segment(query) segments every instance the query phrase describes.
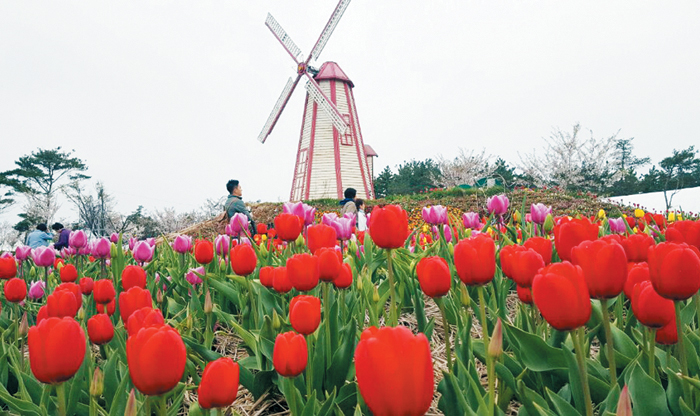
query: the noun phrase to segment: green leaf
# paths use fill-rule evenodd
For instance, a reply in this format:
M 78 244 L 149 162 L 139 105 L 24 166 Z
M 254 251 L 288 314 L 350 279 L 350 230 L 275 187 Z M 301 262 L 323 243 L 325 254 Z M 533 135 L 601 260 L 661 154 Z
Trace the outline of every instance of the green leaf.
M 30 402 L 21 400 L 11 395 L 7 390 L 3 384 L 0 384 L 0 400 L 6 404 L 7 404 L 10 409 L 22 415 L 31 415 L 42 416 L 43 413 L 40 407 Z
M 126 389 L 130 379 L 129 375 L 124 375 L 116 390 L 110 406 L 109 413 L 110 416 L 120 416 L 124 414 L 128 397 L 128 393 Z
M 270 370 L 266 371 L 262 371 L 255 373 L 254 377 L 252 393 L 256 400 L 264 394 L 267 390 L 273 386 L 272 378 L 276 375 L 276 370 Z
M 683 398 L 681 397 L 679 401 L 679 405 L 681 412 L 682 416 L 698 416 L 685 402 Z
M 531 370 L 537 372 L 548 371 L 556 369 L 566 369 L 567 365 L 566 361 L 562 353 L 562 349 L 552 347 L 546 343 L 543 339 L 535 335 L 523 331 L 518 328 L 504 323 L 504 327 L 511 345 L 515 353 L 526 367 Z
M 325 416 L 332 415 L 331 409 L 334 404 L 334 402 L 336 395 L 336 390 L 334 389 L 323 404 L 319 410 L 316 414 L 318 416 Z
M 118 354 L 112 353 L 103 369 L 104 379 L 103 395 L 105 399 L 107 408 L 110 408 L 119 383 L 119 379 L 116 365 L 118 361 Z
M 348 373 L 353 361 L 353 355 L 356 342 L 356 322 L 352 319 L 342 330 L 342 345 L 335 352 L 332 359 L 332 363 L 329 371 L 327 375 L 327 381 L 325 384 L 325 390 L 330 391 L 334 389 L 340 389 L 344 384 L 347 378 Z
M 443 378 L 438 385 L 437 389 L 441 394 L 438 404 L 438 408 L 446 415 L 460 415 L 467 414 L 468 410 L 474 412 L 466 404 L 463 393 L 461 392 L 454 374 L 443 372 Z
M 682 382 L 680 378 L 673 370 L 667 368 L 665 371 L 667 375 L 668 379 L 668 384 L 666 390 L 667 404 L 668 402 L 671 412 L 675 415 L 680 415 L 681 411 L 679 401 L 683 395 L 683 389 Z
M 563 416 L 579 416 L 581 415 L 570 403 L 548 388 L 545 388 L 546 393 L 555 410 L 556 410 L 558 415 Z
M 198 354 L 201 358 L 207 362 L 213 361 L 219 358 L 222 358 L 220 354 L 207 348 L 198 341 L 188 336 L 182 335 L 181 337 L 183 341 L 187 346 L 190 350 Z
M 353 382 L 344 385 L 340 389 L 334 402 L 339 409 L 345 414 L 349 414 L 356 405 L 358 400 L 357 399 L 357 384 Z
M 657 382 L 646 374 L 639 365 L 635 361 L 632 371 L 628 374 L 627 383 L 634 408 L 634 412 L 636 416 L 670 416 L 671 414 L 667 405 L 665 392 L 662 386 Z
M 563 353 L 567 362 L 570 388 L 573 396 L 576 408 L 581 415 L 585 414 L 585 404 L 581 380 L 580 371 L 577 361 L 573 352 L 566 348 L 563 348 Z
M 258 347 L 256 337 L 251 333 L 243 328 L 237 323 L 231 320 L 227 322 L 235 329 L 238 334 L 243 340 L 247 347 L 252 351 L 253 355 L 258 355 Z

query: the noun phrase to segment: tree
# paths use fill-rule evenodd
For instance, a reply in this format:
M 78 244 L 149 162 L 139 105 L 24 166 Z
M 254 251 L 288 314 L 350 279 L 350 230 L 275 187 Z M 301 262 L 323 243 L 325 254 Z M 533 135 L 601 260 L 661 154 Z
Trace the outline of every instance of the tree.
M 490 176 L 501 180 L 503 184 L 504 188 L 512 188 L 516 181 L 517 177 L 515 173 L 515 168 L 508 165 L 506 161 L 499 157 L 494 164 L 493 171 Z
M 83 227 L 95 237 L 105 236 L 113 230 L 111 226 L 111 218 L 115 216 L 113 209 L 113 198 L 106 191 L 103 184 L 99 181 L 95 186 L 95 196 L 86 194 L 78 181 L 74 181 L 68 187 L 65 194 L 68 199 L 73 202 L 77 210 L 79 219 L 79 226 Z
M 690 148 L 680 151 L 673 149 L 673 155 L 663 159 L 658 165 L 663 169 L 661 176 L 661 181 L 663 184 L 663 189 L 667 211 L 671 208 L 673 196 L 682 188 L 696 185 L 700 181 L 694 173 L 700 171 L 700 159 L 696 158 L 697 150 L 692 146 L 688 147 Z M 672 191 L 669 196 L 668 191 Z
M 448 188 L 466 184 L 472 186 L 480 179 L 491 176 L 496 167 L 489 166 L 490 155 L 486 155 L 484 150 L 479 153 L 475 154 L 474 149 L 467 153 L 464 149 L 460 148 L 458 156 L 451 160 L 447 160 L 440 155 L 437 159 L 437 167 L 436 176 L 433 178 L 434 182 L 439 183 Z
M 382 198 L 387 196 L 390 184 L 393 181 L 394 175 L 389 167 L 390 166 L 386 166 L 382 172 L 374 179 L 374 185 L 375 193 L 378 198 Z
M 614 141 L 613 159 L 615 163 L 617 180 L 625 181 L 626 177 L 635 170 L 635 169 L 650 163 L 650 157 L 641 158 L 641 159 L 634 156 L 633 151 L 634 147 L 632 142 L 635 138 L 630 138 L 628 139 L 618 139 Z
M 49 223 L 55 211 L 56 204 L 55 197 L 56 193 L 60 188 L 60 181 L 67 179 L 74 181 L 79 181 L 90 177 L 80 173 L 87 170 L 87 165 L 81 160 L 72 156 L 72 152 L 62 152 L 60 146 L 55 149 L 46 150 L 41 149 L 26 156 L 22 156 L 14 163 L 19 167 L 5 173 L 23 185 L 23 193 L 28 196 L 29 202 L 39 204 L 42 209 L 41 219 Z
M 424 161 L 417 161 L 413 160 L 409 162 L 405 162 L 398 167 L 398 173 L 393 177 L 388 190 L 388 194 L 409 194 L 427 190 L 437 186 L 435 179 L 440 176 L 440 170 L 437 164 L 431 158 Z
M 24 192 L 27 190 L 19 180 L 12 178 L 8 172 L 2 172 L 0 175 L 0 213 L 15 203 L 15 195 L 19 192 Z

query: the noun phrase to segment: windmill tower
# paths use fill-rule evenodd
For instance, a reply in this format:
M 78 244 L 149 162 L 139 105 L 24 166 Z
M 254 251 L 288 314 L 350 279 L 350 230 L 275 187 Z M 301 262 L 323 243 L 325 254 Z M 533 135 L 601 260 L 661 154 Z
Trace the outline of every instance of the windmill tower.
M 268 14 L 265 24 L 297 64 L 297 77 L 289 79 L 258 138 L 263 144 L 270 134 L 301 78 L 305 77 L 307 93 L 290 195 L 292 201 L 326 198 L 342 198 L 344 189 L 351 187 L 357 189 L 357 198 L 374 199 L 372 158 L 377 156 L 370 146 L 364 144 L 358 118 L 353 92 L 354 84 L 336 62 L 325 62 L 318 70 L 309 66 L 309 61 L 317 59 L 351 0 L 340 0 L 314 47 L 306 60 L 298 59 L 302 52 L 272 16 Z

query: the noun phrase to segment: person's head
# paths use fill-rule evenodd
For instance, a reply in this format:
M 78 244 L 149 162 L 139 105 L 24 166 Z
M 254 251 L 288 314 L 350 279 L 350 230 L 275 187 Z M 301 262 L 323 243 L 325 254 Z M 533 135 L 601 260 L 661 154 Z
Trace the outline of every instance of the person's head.
M 356 196 L 357 191 L 353 188 L 347 188 L 344 192 L 344 197 L 348 199 L 354 199 Z
M 55 222 L 51 227 L 54 231 L 58 231 L 64 228 L 64 227 L 61 223 Z
M 229 180 L 227 183 L 226 187 L 229 193 L 233 195 L 240 196 L 242 195 L 242 189 L 238 180 Z
M 46 232 L 48 228 L 46 224 L 42 223 L 37 225 L 36 228 L 37 229 L 43 232 Z
M 356 198 L 358 199 L 355 199 L 355 204 L 357 209 L 359 210 L 364 209 L 365 205 L 364 200 L 360 198 Z

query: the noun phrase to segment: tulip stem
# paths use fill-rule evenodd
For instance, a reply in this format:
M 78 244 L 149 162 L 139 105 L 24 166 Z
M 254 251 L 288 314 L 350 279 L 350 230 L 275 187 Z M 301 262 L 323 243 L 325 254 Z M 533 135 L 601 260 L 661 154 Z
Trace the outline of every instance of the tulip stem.
M 696 309 L 696 314 L 697 324 L 696 329 L 700 329 L 700 292 L 696 292 L 693 296 L 693 301 L 695 305 Z
M 390 291 L 390 302 L 389 321 L 389 325 L 394 327 L 398 325 L 398 318 L 396 308 L 396 293 L 394 281 L 394 276 L 392 264 L 392 249 L 387 249 L 387 272 L 389 281 Z
M 284 396 L 287 398 L 290 412 L 291 415 L 294 416 L 298 414 L 296 406 L 296 389 L 294 385 L 294 381 L 293 378 L 285 377 L 287 380 L 287 394 Z
M 312 387 L 313 383 L 312 379 L 313 375 L 313 354 L 314 350 L 313 345 L 313 334 L 306 337 L 307 341 L 308 349 L 308 357 L 306 369 L 305 368 L 306 373 L 307 395 L 307 400 L 311 400 L 312 394 Z
M 605 334 L 606 341 L 607 357 L 609 365 L 609 369 L 611 380 L 611 385 L 614 386 L 617 382 L 617 378 L 615 361 L 614 352 L 614 345 L 610 323 L 610 315 L 609 313 L 607 299 L 600 299 L 602 309 L 603 319 L 603 323 Z
M 158 400 L 159 404 L 158 409 L 158 415 L 161 416 L 167 416 L 167 403 L 165 394 L 158 396 Z
M 575 353 L 577 362 L 579 369 L 579 376 L 584 395 L 584 401 L 586 413 L 587 416 L 592 416 L 593 414 L 592 404 L 588 379 L 587 370 L 585 362 L 583 347 L 584 339 L 583 327 L 571 331 L 572 340 L 574 341 Z
M 66 416 L 66 407 L 65 392 L 65 388 L 64 383 L 61 383 L 56 385 L 56 393 L 58 401 L 58 414 L 62 416 Z
M 681 366 L 681 371 L 683 376 L 688 376 L 688 368 L 687 359 L 685 351 L 683 331 L 682 321 L 681 316 L 681 300 L 675 300 L 674 302 L 676 318 L 677 334 L 678 338 L 677 347 L 677 353 L 679 357 Z M 687 383 L 682 383 L 683 385 L 684 397 L 689 404 L 689 394 L 688 387 Z
M 483 292 L 484 290 L 483 286 L 478 286 L 477 288 L 479 300 L 479 306 L 481 318 L 482 336 L 486 360 L 488 384 L 489 396 L 489 414 L 490 416 L 494 415 L 495 397 L 495 378 L 493 372 L 493 360 L 488 353 L 488 346 L 490 343 L 488 326 L 486 314 L 486 304 Z
M 323 282 L 324 322 L 325 331 L 326 341 L 325 339 L 326 349 L 325 353 L 326 355 L 326 368 L 330 369 L 331 365 L 332 353 L 331 334 L 330 321 L 330 316 L 331 308 L 330 301 L 329 286 L 333 283 L 329 282 Z
M 649 328 L 650 332 L 649 347 L 649 376 L 653 379 L 655 379 L 655 344 L 656 328 Z
M 450 328 L 445 311 L 444 303 L 442 298 L 436 298 L 434 299 L 440 310 L 442 317 L 443 321 L 443 325 L 445 333 L 445 344 L 446 350 L 447 366 L 448 372 L 452 372 L 452 366 L 450 336 Z

